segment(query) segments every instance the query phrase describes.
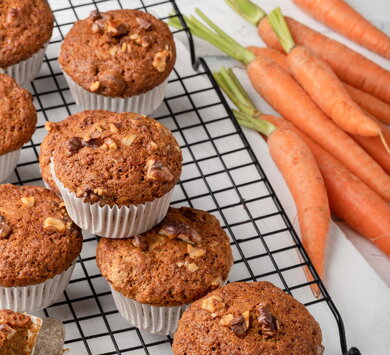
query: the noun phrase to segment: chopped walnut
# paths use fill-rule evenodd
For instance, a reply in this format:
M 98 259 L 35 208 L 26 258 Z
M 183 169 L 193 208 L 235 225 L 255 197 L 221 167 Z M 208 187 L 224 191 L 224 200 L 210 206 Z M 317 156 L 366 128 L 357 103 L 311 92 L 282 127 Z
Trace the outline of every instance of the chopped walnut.
M 61 208 L 65 208 L 65 203 L 64 202 L 60 202 L 59 207 Z
M 169 221 L 171 222 L 166 222 L 162 224 L 158 233 L 167 237 L 171 239 L 175 239 L 176 238 L 181 240 L 191 245 L 198 244 L 201 242 L 201 238 L 197 231 L 196 231 L 187 224 L 175 221 Z
M 121 143 L 126 146 L 129 146 L 136 140 L 137 136 L 138 135 L 132 134 L 126 137 L 122 138 Z
M 111 37 L 120 37 L 125 35 L 129 32 L 128 31 L 126 24 L 120 22 L 120 21 L 113 19 L 107 21 L 106 29 L 106 33 Z
M 115 133 L 119 132 L 119 130 L 117 126 L 115 124 L 111 123 L 109 124 L 110 132 Z
M 22 197 L 21 200 L 22 204 L 26 206 L 27 207 L 33 207 L 35 203 L 35 198 L 32 196 L 28 197 Z
M 141 29 L 150 30 L 152 26 L 152 22 L 147 19 L 141 17 L 137 17 L 136 20 L 138 24 Z
M 9 225 L 4 217 L 0 215 L 0 239 L 7 239 L 10 235 L 12 233 L 12 229 L 10 225 Z
M 107 145 L 108 149 L 113 150 L 119 149 L 118 148 L 118 146 L 116 142 L 109 138 L 109 139 L 106 140 L 105 143 Z
M 7 340 L 9 340 L 15 335 L 17 331 L 8 325 L 9 324 L 4 323 L 2 324 L 0 324 L 0 334 L 1 334 L 5 335 Z
M 154 141 L 151 141 L 149 144 L 149 146 L 152 148 L 150 149 L 157 150 L 158 146 Z
M 220 323 L 223 326 L 230 326 L 231 322 L 234 318 L 234 315 L 232 314 L 227 314 L 221 318 Z
M 261 327 L 261 332 L 263 336 L 267 338 L 270 337 L 275 336 L 279 328 L 277 319 L 272 315 L 268 307 L 265 303 L 260 303 L 257 308 L 259 315 L 257 319 Z
M 91 17 L 92 21 L 94 21 L 98 20 L 102 18 L 102 14 L 97 10 L 92 10 L 89 16 L 90 19 Z
M 100 198 L 96 193 L 95 194 L 91 188 L 87 188 L 80 196 L 85 198 L 84 201 L 90 200 L 93 204 L 94 203 L 98 202 L 100 199 Z
M 92 25 L 92 31 L 93 33 L 97 33 L 102 34 L 104 32 L 105 22 L 104 20 L 100 19 L 95 21 L 94 21 Z
M 47 121 L 45 124 L 45 128 L 49 133 L 56 125 L 56 124 L 52 122 Z
M 201 257 L 205 255 L 206 254 L 206 250 L 201 248 L 193 247 L 192 245 L 188 244 L 187 245 L 187 251 L 189 255 L 192 259 Z
M 66 227 L 64 223 L 60 220 L 52 217 L 47 217 L 49 218 L 46 218 L 43 224 L 44 229 L 53 228 L 60 232 L 65 231 Z
M 156 180 L 162 182 L 169 182 L 173 180 L 174 178 L 168 167 L 164 166 L 162 162 L 158 160 L 153 159 L 149 159 L 146 164 L 146 178 L 152 180 Z
M 208 311 L 213 313 L 222 309 L 226 306 L 225 305 L 220 297 L 214 295 L 202 300 L 201 307 L 201 308 Z
M 325 348 L 323 345 L 318 345 L 316 349 L 316 355 L 323 355 Z
M 99 89 L 100 85 L 100 82 L 98 81 L 94 81 L 90 86 L 90 91 L 95 92 Z
M 211 282 L 211 285 L 216 286 L 220 286 L 222 283 L 223 282 L 221 277 L 219 277 L 217 278 Z
M 86 139 L 85 138 L 83 142 L 85 146 L 95 148 L 100 147 L 104 142 L 104 140 L 103 139 L 99 137 L 97 138 L 91 138 L 93 137 Z
M 135 34 L 132 34 L 128 37 L 132 40 L 136 40 L 140 37 L 138 33 L 134 33 Z
M 190 272 L 194 272 L 198 270 L 200 268 L 194 263 L 190 263 L 187 261 L 183 262 L 178 262 L 175 264 L 179 267 L 181 267 L 185 266 Z
M 84 145 L 82 139 L 79 137 L 73 137 L 66 141 L 65 145 L 67 149 L 68 150 L 67 155 L 70 156 L 78 152 L 83 146 Z
M 93 193 L 99 196 L 101 196 L 105 195 L 106 191 L 104 189 L 98 188 L 96 189 L 95 190 L 94 188 Z
M 234 333 L 237 336 L 243 336 L 246 332 L 248 328 L 246 325 L 246 324 L 245 320 L 243 316 L 239 316 L 234 318 L 233 318 L 230 324 L 230 328 Z
M 152 64 L 155 69 L 160 72 L 164 72 L 166 68 L 167 62 L 167 60 L 169 56 L 169 52 L 165 50 L 159 52 L 157 52 L 154 57 L 153 62 Z
M 149 247 L 148 242 L 146 237 L 141 235 L 135 235 L 133 239 L 132 243 L 134 246 L 142 251 L 148 251 Z
M 250 320 L 250 311 L 246 311 L 242 313 L 243 319 L 244 317 L 246 327 L 249 328 Z
M 180 147 L 176 145 L 175 144 L 174 149 L 180 153 L 181 151 Z
M 109 51 L 112 56 L 115 56 L 118 51 L 118 47 L 117 46 L 113 46 Z

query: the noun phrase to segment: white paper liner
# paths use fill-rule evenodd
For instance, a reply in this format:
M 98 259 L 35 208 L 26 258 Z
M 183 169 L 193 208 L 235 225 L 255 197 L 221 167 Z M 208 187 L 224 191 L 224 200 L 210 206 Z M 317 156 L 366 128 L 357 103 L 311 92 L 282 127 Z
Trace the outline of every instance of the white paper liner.
M 114 290 L 110 284 L 111 291 L 116 305 L 121 316 L 132 325 L 142 330 L 155 334 L 167 335 L 172 334 L 177 330 L 178 322 L 182 314 L 187 309 L 188 305 L 173 307 L 157 307 L 145 304 L 142 304 L 130 298 L 125 297 L 120 293 Z
M 130 97 L 122 98 L 114 98 L 90 92 L 86 90 L 78 84 L 69 76 L 63 71 L 65 77 L 69 86 L 72 95 L 77 105 L 81 106 L 84 110 L 105 110 L 115 112 L 132 112 L 147 115 L 155 111 L 162 102 L 164 98 L 168 81 L 168 77 L 164 82 L 152 89 L 142 94 Z
M 117 207 L 117 205 L 113 206 L 106 205 L 101 207 L 97 202 L 93 204 L 84 202 L 82 198 L 79 198 L 59 181 L 54 173 L 53 163 L 51 163 L 51 173 L 64 201 L 68 213 L 74 223 L 84 230 L 92 234 L 109 238 L 125 238 L 146 232 L 155 226 L 163 220 L 167 213 L 173 192 L 173 189 L 160 198 L 154 200 L 143 204 Z
M 4 180 L 9 177 L 12 172 L 15 168 L 18 162 L 20 154 L 20 148 L 19 150 L 10 152 L 2 155 L 0 155 L 0 182 Z
M 49 279 L 44 282 L 39 284 L 21 287 L 4 287 L 0 286 L 0 309 L 8 309 L 19 312 L 36 312 L 48 307 L 56 301 L 62 294 L 68 284 L 76 263 L 76 258 L 70 267 L 66 270 L 50 279 Z
M 41 68 L 44 58 L 47 46 L 46 43 L 39 51 L 35 53 L 29 58 L 16 64 L 10 66 L 6 68 L 0 68 L 0 73 L 5 73 L 14 78 L 17 83 L 21 86 L 25 86 L 35 78 L 38 74 Z

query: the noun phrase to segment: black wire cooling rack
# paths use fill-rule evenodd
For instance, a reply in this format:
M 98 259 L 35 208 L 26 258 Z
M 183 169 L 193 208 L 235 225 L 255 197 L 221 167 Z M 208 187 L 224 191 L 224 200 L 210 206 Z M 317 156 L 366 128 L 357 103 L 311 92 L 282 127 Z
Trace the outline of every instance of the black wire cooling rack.
M 173 205 L 185 205 L 206 210 L 216 215 L 231 238 L 235 261 L 229 281 L 271 281 L 305 304 L 313 314 L 322 314 L 334 323 L 333 329 L 322 329 L 334 339 L 339 335 L 342 354 L 358 354 L 358 350 L 353 348 L 348 351 L 343 322 L 329 295 L 315 271 L 273 189 L 240 128 L 234 120 L 228 105 L 216 84 L 205 61 L 196 57 L 194 46 L 191 35 L 174 1 L 140 0 L 50 0 L 50 4 L 55 15 L 56 24 L 40 76 L 34 80 L 29 88 L 33 94 L 39 117 L 37 129 L 31 142 L 24 146 L 18 166 L 7 181 L 18 184 L 42 184 L 38 163 L 39 146 L 46 133 L 44 129 L 44 121 L 59 121 L 80 110 L 73 101 L 57 61 L 59 48 L 64 36 L 77 19 L 86 17 L 92 9 L 103 11 L 119 8 L 133 8 L 151 12 L 166 21 L 173 7 L 185 30 L 174 32 L 176 36 L 187 36 L 190 52 L 184 65 L 178 63 L 169 81 L 167 98 L 154 116 L 173 131 L 181 146 L 184 158 L 183 175 L 175 190 Z M 94 354 L 171 354 L 171 337 L 151 335 L 132 327 L 121 318 L 114 305 L 108 285 L 101 276 L 95 262 L 96 236 L 84 235 L 84 245 L 71 281 L 62 298 L 55 304 L 37 315 L 57 317 L 64 322 L 66 333 L 66 346 L 71 349 L 73 355 Z M 307 282 L 303 275 L 302 266 L 307 266 L 315 276 L 313 282 Z M 315 300 L 310 291 L 311 283 L 317 284 L 323 295 Z

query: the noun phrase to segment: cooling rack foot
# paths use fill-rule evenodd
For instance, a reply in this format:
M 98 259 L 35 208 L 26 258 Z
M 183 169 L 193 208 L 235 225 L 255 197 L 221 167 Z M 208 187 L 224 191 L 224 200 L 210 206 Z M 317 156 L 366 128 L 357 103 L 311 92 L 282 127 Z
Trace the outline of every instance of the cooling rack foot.
M 345 355 L 361 355 L 360 351 L 357 348 L 353 347 L 347 352 L 347 354 Z

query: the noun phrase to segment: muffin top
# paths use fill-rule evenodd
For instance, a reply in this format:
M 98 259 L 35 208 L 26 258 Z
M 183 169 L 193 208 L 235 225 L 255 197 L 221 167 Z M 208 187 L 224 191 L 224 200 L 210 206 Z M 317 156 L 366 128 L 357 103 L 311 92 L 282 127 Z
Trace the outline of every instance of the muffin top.
M 36 111 L 32 101 L 32 96 L 28 91 L 18 86 L 14 80 L 9 76 L 5 74 L 0 74 L 0 155 L 5 154 L 20 149 L 24 144 L 30 140 L 35 130 L 37 119 Z M 2 49 L 0 46 L 0 53 Z
M 169 130 L 152 118 L 132 113 L 114 113 L 106 111 L 85 111 L 76 114 L 65 120 L 72 120 L 71 124 L 67 126 L 62 123 L 49 125 L 49 134 L 54 134 L 59 129 L 58 137 L 53 154 L 54 169 L 57 178 L 64 186 L 86 202 L 95 203 L 102 205 L 121 205 L 140 204 L 162 197 L 174 187 L 180 177 L 182 158 L 180 149 L 173 135 Z
M 323 353 L 321 329 L 318 324 L 302 304 L 269 282 L 257 282 L 251 283 L 235 282 L 216 290 L 192 304 L 179 321 L 179 326 L 174 338 L 173 349 L 175 355 L 192 354 L 229 354 L 252 355 L 264 354 L 271 355 L 319 355 Z
M 161 223 L 149 231 L 128 239 L 117 239 L 101 238 L 97 248 L 97 264 L 102 274 L 110 283 L 114 289 L 122 294 L 139 302 L 159 306 L 177 306 L 186 304 L 198 299 L 214 289 L 218 288 L 227 279 L 233 260 L 229 239 L 214 216 L 206 212 L 186 207 L 180 208 L 170 208 L 166 217 Z
M 20 62 L 29 58 L 43 47 L 45 43 L 49 41 L 52 33 L 54 22 L 54 18 L 50 8 L 46 0 L 2 0 L 0 3 L 0 68 L 4 68 Z
M 33 186 L 24 186 L 20 187 L 8 184 L 0 185 L 0 285 L 6 287 L 31 285 L 40 283 L 64 271 L 69 267 L 80 252 L 82 245 L 82 236 L 80 230 L 71 220 L 67 213 L 62 201 L 55 193 L 41 187 Z
M 141 94 L 159 85 L 168 77 L 174 66 L 176 58 L 175 46 L 172 34 L 166 24 L 149 14 L 136 10 L 123 9 L 110 11 L 103 13 L 93 11 L 88 18 L 76 22 L 63 41 L 59 61 L 63 70 L 78 84 L 88 91 L 107 96 L 116 97 L 127 97 Z

